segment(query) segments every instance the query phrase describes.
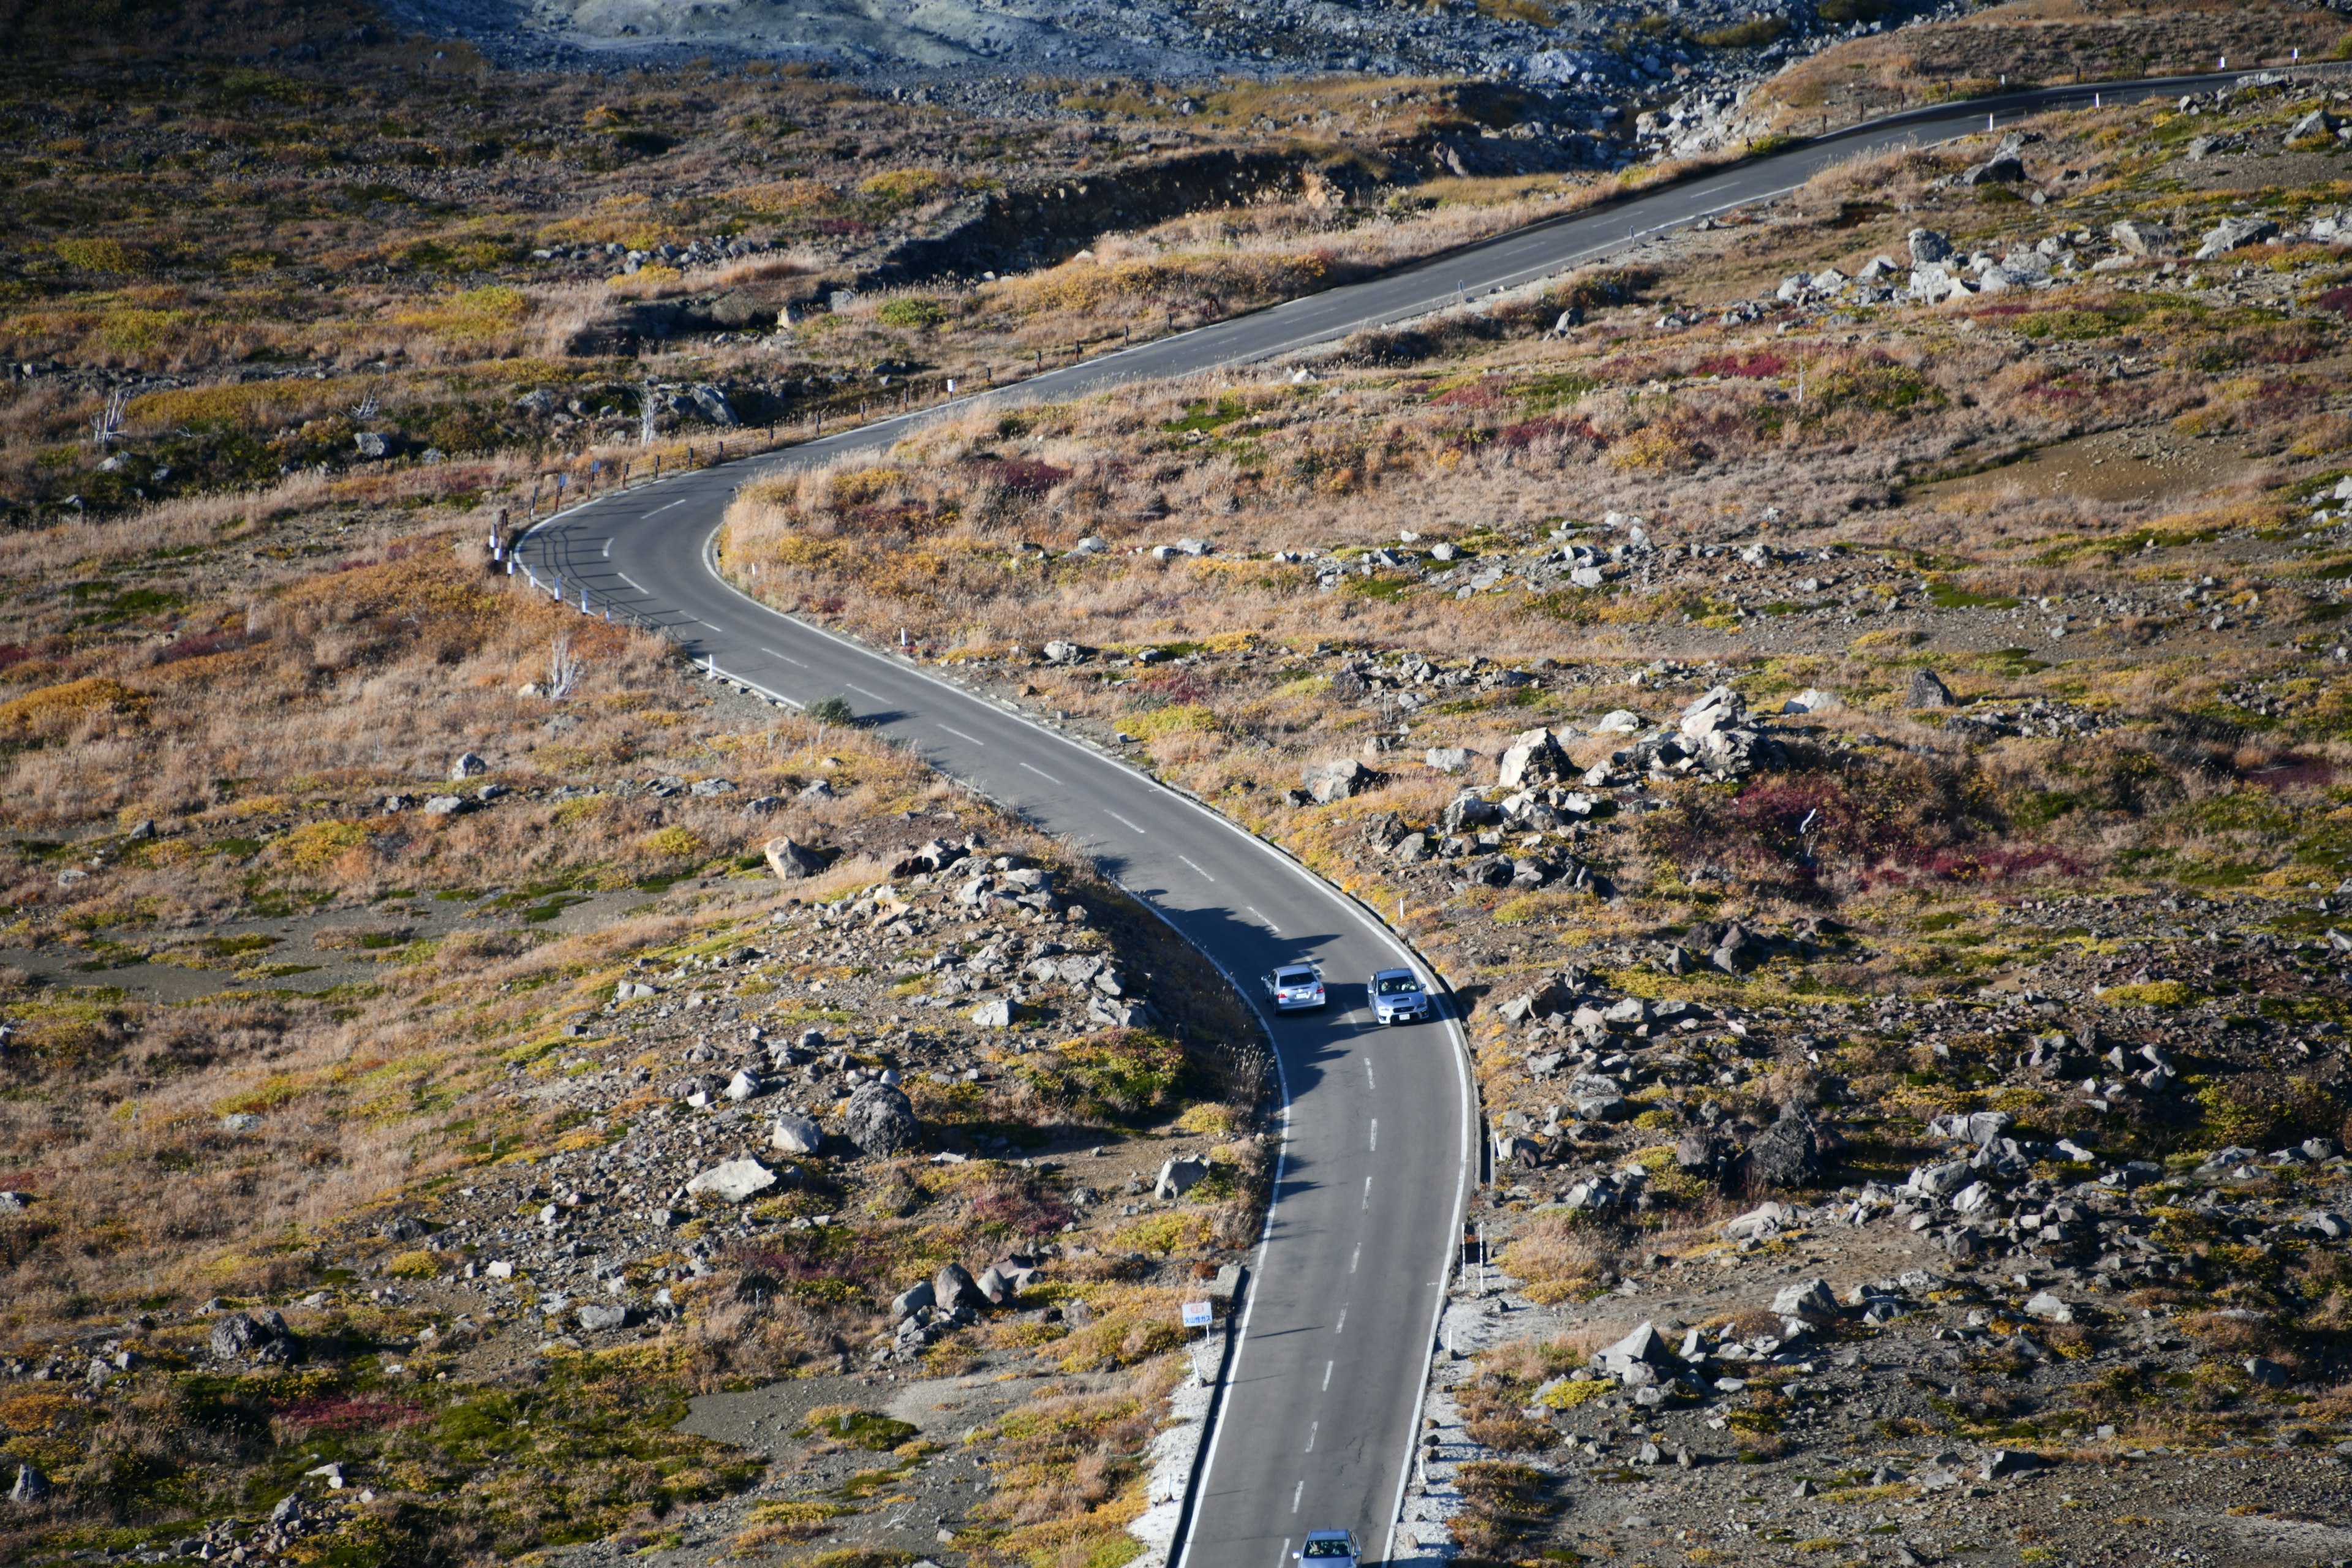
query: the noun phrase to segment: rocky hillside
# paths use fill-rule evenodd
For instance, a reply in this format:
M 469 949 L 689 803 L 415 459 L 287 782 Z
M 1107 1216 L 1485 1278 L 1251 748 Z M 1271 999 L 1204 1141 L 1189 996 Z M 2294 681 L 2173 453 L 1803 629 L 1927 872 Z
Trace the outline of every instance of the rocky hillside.
M 1267 1154 L 1255 1120 L 1265 1059 L 1246 1008 L 1193 952 L 1087 867 L 841 721 L 806 721 L 685 671 L 660 644 L 555 608 L 487 568 L 481 470 L 444 464 L 370 494 L 317 487 L 290 505 L 19 532 L 8 542 L 6 929 L 0 935 L 0 1557 L 26 1563 L 121 1558 L 454 1564 L 594 1541 L 659 1547 L 723 1527 L 750 1552 L 846 1532 L 965 1563 L 1044 1537 L 1135 1546 L 1165 1394 L 1181 1373 L 1176 1312 L 1255 1237 Z M 793 1421 L 749 1430 L 727 1400 L 782 1381 Z M 1083 1486 L 1034 1429 L 1041 1406 L 1093 1456 Z M 918 1526 L 892 1504 L 908 1485 L 939 1494 Z M 953 1401 L 950 1384 L 1000 1379 L 1010 1394 Z

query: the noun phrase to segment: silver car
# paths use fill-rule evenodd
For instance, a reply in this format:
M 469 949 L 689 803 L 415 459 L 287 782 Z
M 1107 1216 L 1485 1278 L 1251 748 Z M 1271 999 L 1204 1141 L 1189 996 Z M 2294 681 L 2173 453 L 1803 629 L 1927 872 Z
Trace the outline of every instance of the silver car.
M 1302 1550 L 1292 1552 L 1293 1560 L 1316 1563 L 1319 1568 L 1357 1568 L 1360 1561 L 1360 1552 L 1351 1532 L 1344 1530 L 1309 1531 Z
M 1295 1010 L 1322 1008 L 1327 1003 L 1325 984 L 1320 970 L 1312 964 L 1289 964 L 1279 967 L 1263 979 L 1263 987 L 1278 1013 Z
M 1396 968 L 1377 971 L 1367 980 L 1367 991 L 1379 1024 L 1389 1025 L 1402 1021 L 1426 1019 L 1431 1013 L 1428 996 L 1418 976 L 1411 969 Z

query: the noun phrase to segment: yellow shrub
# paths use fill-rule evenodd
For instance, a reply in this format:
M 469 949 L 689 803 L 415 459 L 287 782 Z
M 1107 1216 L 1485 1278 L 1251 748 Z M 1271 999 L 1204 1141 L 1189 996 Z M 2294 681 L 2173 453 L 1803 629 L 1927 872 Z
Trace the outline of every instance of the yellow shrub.
M 39 689 L 0 704 L 0 732 L 54 734 L 92 710 L 106 710 L 135 719 L 143 716 L 150 702 L 148 696 L 108 678 L 97 677 Z
M 690 859 L 703 853 L 705 846 L 697 835 L 682 826 L 671 826 L 661 829 L 649 836 L 644 842 L 647 848 L 659 855 L 675 859 Z
M 2185 983 L 2175 980 L 2166 980 L 2126 984 L 2108 988 L 2100 994 L 2099 1000 L 2112 1005 L 2142 1005 L 2168 1007 L 2183 1005 L 2194 999 L 2194 993 Z
M 1538 1402 L 1548 1407 L 1555 1409 L 1571 1409 L 1606 1395 L 1615 1386 L 1608 1378 L 1597 1377 L 1586 1382 L 1567 1381 L 1559 1384 L 1540 1394 Z
M 329 821 L 306 825 L 289 833 L 274 847 L 277 852 L 297 869 L 312 874 L 323 869 L 344 853 L 367 843 L 369 836 L 365 827 L 357 823 Z
M 913 202 L 921 200 L 941 191 L 949 183 L 948 176 L 937 169 L 917 167 L 887 171 L 862 181 L 859 189 L 866 195 L 895 202 Z
M 1215 714 L 1207 707 L 1198 704 L 1173 704 L 1128 716 L 1123 721 L 1124 727 L 1142 739 L 1150 740 L 1176 733 L 1214 731 L 1219 726 Z
M 100 350 L 121 356 L 139 356 L 152 353 L 162 348 L 184 319 L 181 312 L 139 308 L 121 308 L 103 312 L 92 338 Z
M 870 505 L 899 489 L 906 477 L 897 470 L 880 466 L 832 475 L 827 483 L 826 496 L 830 504 L 836 509 Z
M 1696 447 L 1678 432 L 1663 425 L 1649 425 L 1610 446 L 1608 455 L 1612 463 L 1619 468 L 1639 471 L 1678 472 L 1694 466 L 1699 458 Z
M 118 275 L 131 275 L 142 270 L 138 256 L 120 241 L 107 238 L 61 238 L 52 245 L 53 252 L 70 266 L 88 271 Z
M 491 285 L 462 291 L 432 305 L 398 313 L 395 319 L 400 324 L 425 331 L 454 343 L 474 345 L 490 342 L 518 328 L 530 316 L 530 301 L 520 289 L 506 285 Z
M 440 1259 L 429 1249 L 418 1248 L 397 1255 L 384 1266 L 384 1272 L 394 1277 L 421 1279 L 435 1278 L 440 1273 Z

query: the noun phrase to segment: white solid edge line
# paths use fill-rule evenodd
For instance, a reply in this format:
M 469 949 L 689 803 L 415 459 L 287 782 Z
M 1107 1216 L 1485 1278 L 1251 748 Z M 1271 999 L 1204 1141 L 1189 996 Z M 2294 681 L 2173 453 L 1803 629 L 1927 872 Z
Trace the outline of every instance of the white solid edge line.
M 1450 1014 L 1443 1022 L 1453 1043 L 1460 1100 L 1460 1149 L 1453 1217 L 1445 1237 L 1423 1361 L 1415 1373 L 1417 1384 L 1406 1429 L 1405 1453 L 1390 1513 L 1390 1546 L 1401 1521 L 1403 1493 L 1410 1481 L 1413 1447 L 1411 1438 L 1418 1429 L 1446 1298 L 1445 1283 L 1453 1272 L 1453 1253 L 1465 1204 L 1471 1166 L 1478 1154 L 1475 1125 L 1475 1091 L 1468 1074 L 1469 1047 L 1459 1019 Z M 1192 798 L 1035 721 L 1015 709 L 1005 714 L 1040 736 L 1085 758 L 1104 763 L 1129 774 L 1137 783 L 1160 791 L 1178 804 L 1276 859 L 1307 886 L 1339 904 L 1378 941 L 1410 963 L 1419 956 L 1359 900 L 1321 878 L 1297 858 Z M 745 593 L 718 571 L 714 540 L 723 521 L 713 527 L 701 555 L 708 574 L 722 589 L 798 629 L 807 630 L 862 657 L 887 663 L 887 657 L 853 639 L 786 616 Z M 1195 1477 L 1207 1476 L 1223 1426 L 1222 1417 L 1233 1378 L 1230 1369 L 1212 1426 L 1210 1444 Z M 1191 942 L 1165 912 L 1139 896 L 1138 900 L 1208 960 L 1233 984 L 1233 977 L 1206 949 Z M 914 668 L 908 671 L 940 691 L 978 704 L 979 697 Z M 1255 1297 L 1254 1290 L 1245 1307 L 1231 1364 L 1237 1368 Z M 1184 1552 L 1177 1560 L 1177 1568 L 1183 1568 L 1191 1547 L 1192 1489 L 1187 1487 Z M 1273 1052 L 1283 1089 L 1286 1131 L 1290 1097 L 1278 1047 Z M 1261 1237 L 1259 1268 L 1276 1203 L 1270 1197 L 1265 1233 Z M 1265 1024 L 1265 1015 L 1244 988 L 1234 986 Z M 1281 1159 L 1278 1153 L 1276 1181 L 1280 1180 Z
M 1276 1068 L 1281 1102 L 1282 1134 L 1276 1144 L 1276 1162 L 1245 1296 L 1244 1311 L 1235 1331 L 1232 1353 L 1223 1363 L 1217 1399 L 1211 1414 L 1208 1447 L 1200 1454 L 1188 1482 L 1180 1512 L 1181 1552 L 1174 1558 L 1174 1568 L 1188 1568 L 1195 1525 L 1198 1486 L 1211 1474 L 1222 1436 L 1227 1426 L 1227 1408 L 1246 1347 L 1255 1303 L 1265 1279 L 1265 1260 L 1286 1169 L 1291 1122 L 1292 1101 L 1281 1050 L 1269 1018 L 1215 956 L 1192 940 L 1151 900 L 1139 897 L 1137 901 L 1213 966 L 1260 1020 Z

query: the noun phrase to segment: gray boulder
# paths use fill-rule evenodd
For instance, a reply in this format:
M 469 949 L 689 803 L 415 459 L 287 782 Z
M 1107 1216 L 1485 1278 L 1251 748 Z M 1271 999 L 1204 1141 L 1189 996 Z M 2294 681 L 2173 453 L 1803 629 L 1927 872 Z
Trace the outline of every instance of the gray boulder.
M 698 384 L 691 388 L 690 396 L 698 411 L 710 423 L 731 428 L 740 424 L 740 418 L 724 393 L 713 384 Z
M 901 1321 L 926 1309 L 933 1307 L 937 1300 L 933 1286 L 929 1281 L 919 1281 L 893 1299 L 891 1305 L 893 1321 Z
M 1836 1316 L 1838 1309 L 1834 1294 L 1825 1279 L 1818 1278 L 1781 1288 L 1771 1302 L 1771 1311 L 1783 1317 L 1800 1317 L 1811 1320 L 1825 1320 Z
M 355 452 L 362 460 L 382 460 L 392 455 L 394 438 L 385 433 L 363 431 L 355 434 L 353 437 Z
M 613 1331 L 625 1327 L 629 1318 L 629 1309 L 618 1303 L 587 1303 L 576 1309 L 575 1319 L 582 1329 L 592 1332 Z
M 794 1113 L 779 1115 L 772 1128 L 771 1143 L 777 1150 L 789 1154 L 806 1155 L 817 1153 L 824 1143 L 821 1125 L 814 1119 Z
M 1910 231 L 1907 237 L 1908 248 L 1914 268 L 1943 262 L 1953 254 L 1953 247 L 1948 237 L 1939 232 L 1919 226 Z
M 1910 709 L 1919 710 L 1948 708 L 1956 705 L 1954 695 L 1948 687 L 1933 670 L 1923 667 L 1915 672 L 1906 692 L 1906 706 Z
M 765 847 L 764 855 L 768 864 L 781 880 L 796 881 L 815 874 L 824 868 L 827 859 L 821 851 L 799 844 L 787 836 L 770 840 Z
M 1671 1349 L 1651 1321 L 1643 1321 L 1617 1342 L 1597 1352 L 1592 1364 L 1627 1384 L 1656 1382 L 1655 1371 L 1671 1360 Z
M 1571 765 L 1550 729 L 1538 728 L 1519 733 L 1503 753 L 1497 782 L 1505 788 L 1520 788 L 1530 784 L 1555 782 L 1565 776 Z
M 457 781 L 480 775 L 488 771 L 488 763 L 478 754 L 467 752 L 461 754 L 454 761 L 449 774 L 451 781 Z
M 258 1358 L 268 1347 L 284 1342 L 289 1331 L 281 1315 L 274 1310 L 257 1315 L 241 1312 L 227 1314 L 215 1324 L 208 1340 L 213 1355 L 220 1359 Z
M 844 1111 L 844 1131 L 859 1149 L 871 1155 L 881 1156 L 896 1153 L 913 1145 L 920 1131 L 908 1097 L 895 1086 L 870 1083 L 854 1093 Z
M 1811 1123 L 1801 1116 L 1789 1116 L 1757 1134 L 1747 1149 L 1748 1170 L 1756 1182 L 1773 1187 L 1790 1188 L 1812 1185 L 1822 1174 L 1818 1142 Z
M 978 1311 L 990 1304 L 971 1275 L 961 1264 L 950 1262 L 939 1270 L 930 1283 L 937 1307 L 950 1311 L 964 1306 Z
M 2034 1294 L 2025 1304 L 2024 1310 L 2028 1315 L 2045 1321 L 2059 1323 L 2071 1323 L 2074 1317 L 2074 1309 L 2070 1304 L 2051 1291 L 2043 1290 Z
M 1308 766 L 1302 772 L 1302 781 L 1313 800 L 1320 804 L 1328 804 L 1351 797 L 1383 782 L 1383 776 L 1354 758 L 1344 758 Z
M 1449 803 L 1441 816 L 1441 827 L 1447 834 L 1460 833 L 1466 827 L 1490 825 L 1502 821 L 1504 814 L 1499 805 L 1486 800 L 1479 795 L 1465 793 Z
M 9 1495 L 12 1503 L 22 1506 L 37 1502 L 46 1498 L 49 1491 L 49 1484 L 44 1473 L 31 1461 L 24 1461 L 19 1464 L 16 1477 Z
M 1197 1159 L 1178 1157 L 1164 1162 L 1155 1186 L 1155 1197 L 1164 1200 L 1175 1198 L 1191 1190 L 1209 1174 L 1208 1162 Z
M 685 1184 L 688 1195 L 709 1194 L 730 1203 L 740 1203 L 777 1184 L 778 1176 L 756 1160 L 746 1157 L 725 1162 L 694 1177 Z
M 2126 219 L 2110 226 L 2110 237 L 2125 252 L 2140 257 L 2160 257 L 2170 254 L 2174 247 L 2174 237 L 2167 226 L 2148 220 Z
M 2014 154 L 2004 154 L 1968 167 L 1959 177 L 1962 184 L 1972 186 L 1998 184 L 2011 184 L 2021 182 L 2026 178 L 2026 171 L 2021 160 Z
M 2281 233 L 2279 225 L 2273 219 L 2252 216 L 2233 216 L 2223 220 L 2206 234 L 2194 259 L 2210 260 L 2241 247 L 2265 240 Z

